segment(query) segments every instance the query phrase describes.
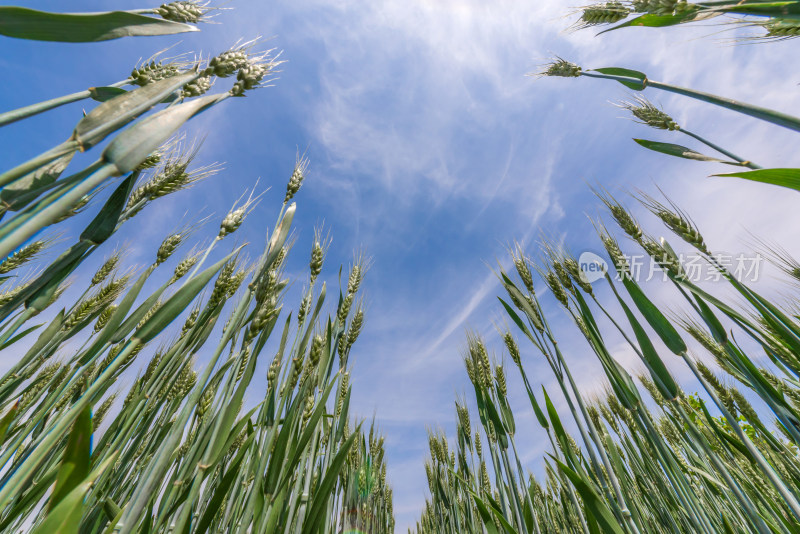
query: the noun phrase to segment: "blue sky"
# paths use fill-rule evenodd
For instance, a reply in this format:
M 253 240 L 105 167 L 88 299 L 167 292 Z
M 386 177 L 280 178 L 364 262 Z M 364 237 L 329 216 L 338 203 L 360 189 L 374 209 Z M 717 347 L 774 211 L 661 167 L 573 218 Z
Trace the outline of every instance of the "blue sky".
M 697 146 L 678 134 L 655 132 L 628 120 L 610 103 L 630 96 L 621 85 L 598 80 L 540 79 L 525 76 L 556 54 L 587 67 L 622 66 L 641 70 L 656 78 L 800 115 L 796 42 L 732 46 L 730 26 L 708 25 L 661 30 L 630 29 L 595 37 L 592 31 L 567 33 L 569 5 L 558 1 L 388 0 L 381 2 L 326 0 L 260 2 L 239 0 L 199 32 L 163 38 L 135 38 L 81 46 L 0 39 L 0 108 L 4 110 L 125 78 L 138 60 L 176 43 L 174 52 L 217 53 L 241 39 L 264 36 L 264 46 L 283 50 L 284 63 L 275 84 L 241 100 L 230 100 L 194 120 L 187 132 L 208 135 L 197 163 L 225 162 L 223 173 L 158 204 L 106 246 L 125 245 L 131 262 L 146 263 L 152 251 L 137 244 L 138 239 L 160 240 L 173 228 L 203 212 L 221 218 L 246 188 L 271 188 L 235 238 L 259 244 L 273 222 L 298 148 L 312 160 L 307 180 L 297 198 L 296 246 L 289 264 L 290 273 L 302 277 L 315 225 L 323 224 L 333 237 L 325 279 L 335 287 L 337 265 L 351 262 L 354 251 L 363 250 L 373 261 L 364 285 L 368 319 L 353 354 L 353 405 L 358 415 L 375 418 L 385 433 L 399 532 L 414 522 L 425 495 L 426 429 L 439 426 L 452 432 L 454 396 L 469 390 L 460 355 L 467 326 L 483 334 L 501 355 L 493 324 L 504 322 L 494 298 L 500 290 L 488 266 L 507 261 L 506 246 L 515 239 L 531 246 L 543 231 L 577 252 L 599 249 L 586 216 L 602 212 L 587 185 L 600 184 L 618 194 L 637 188 L 655 194 L 657 185 L 693 216 L 713 250 L 749 251 L 744 229 L 779 242 L 791 252 L 799 253 L 796 194 L 768 186 L 706 176 L 726 168 L 663 157 L 635 146 L 632 136 Z M 791 132 L 681 97 L 648 91 L 646 95 L 688 128 L 765 166 L 798 166 L 797 138 Z M 6 167 L 67 138 L 84 102 L 0 130 L 0 155 Z M 598 364 L 567 326 L 559 309 L 545 296 L 545 307 L 563 334 L 575 374 L 587 391 L 599 391 Z M 525 460 L 534 471 L 545 445 L 512 382 L 512 401 L 518 404 Z M 152 7 L 152 2 L 70 1 L 69 10 L 80 11 Z M 529 376 L 549 385 L 549 369 L 528 350 Z M 25 5 L 50 10 L 65 10 L 63 2 L 35 1 Z M 631 355 L 621 348 L 619 359 L 635 368 Z M 641 214 L 655 234 L 661 231 L 647 215 Z M 651 288 L 669 304 L 666 288 Z M 766 276 L 767 291 L 781 289 Z M 679 364 L 674 372 L 687 379 Z

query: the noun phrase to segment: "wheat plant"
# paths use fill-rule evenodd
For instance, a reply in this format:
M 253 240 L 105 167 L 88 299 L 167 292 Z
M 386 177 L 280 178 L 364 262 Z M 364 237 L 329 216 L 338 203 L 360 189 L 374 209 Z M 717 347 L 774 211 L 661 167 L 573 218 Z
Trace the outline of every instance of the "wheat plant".
M 429 494 L 414 531 L 420 534 L 439 533 L 664 533 L 791 533 L 800 530 L 800 326 L 796 293 L 777 303 L 765 297 L 730 271 L 689 216 L 670 201 L 639 193 L 635 199 L 717 274 L 729 293 L 698 284 L 665 238 L 657 239 L 615 198 L 602 188 L 596 192 L 608 215 L 593 222 L 608 261 L 597 283 L 608 287 L 607 300 L 599 298 L 599 288 L 569 249 L 544 238 L 531 257 L 520 245 L 511 248 L 512 273 L 501 265 L 496 274 L 505 294 L 498 299 L 510 326 L 498 330 L 506 356 L 496 357 L 479 335 L 468 333 L 463 358 L 471 385 L 471 402 L 456 400 L 454 440 L 439 431 L 430 431 L 430 455 L 425 465 Z M 580 9 L 579 27 L 609 24 L 661 27 L 727 14 L 758 19 L 757 25 L 795 24 L 800 3 L 659 1 L 606 2 Z M 637 96 L 621 104 L 640 123 L 659 130 L 683 133 L 722 155 L 717 159 L 680 145 L 636 139 L 641 146 L 669 155 L 749 168 L 729 175 L 800 190 L 800 169 L 765 169 L 686 129 L 645 98 Z M 637 92 L 652 88 L 684 95 L 800 132 L 800 119 L 784 113 L 652 80 L 642 72 L 619 68 L 586 69 L 558 57 L 542 69 L 541 76 L 609 79 Z M 543 297 L 555 302 L 603 369 L 604 393 L 590 396 L 578 388 L 572 372 L 578 356 L 563 349 L 542 304 Z M 618 235 L 632 243 L 664 273 L 665 279 L 685 304 L 682 312 L 668 312 L 644 290 L 620 245 Z M 511 395 L 527 400 L 547 448 L 538 480 L 524 464 L 521 456 L 535 444 L 519 444 Z M 765 255 L 795 284 L 799 264 L 779 246 L 765 245 Z M 558 391 L 535 388 L 529 373 L 533 360 L 546 362 Z M 609 339 L 622 339 L 626 350 L 635 354 L 645 372 L 635 377 L 619 363 L 621 349 Z M 669 369 L 687 368 L 702 390 L 687 393 Z M 508 373 L 518 373 L 523 391 L 510 391 Z
M 537 481 L 523 467 L 515 440 L 516 423 L 510 406 L 505 364 L 489 357 L 489 351 L 479 336 L 469 335 L 464 358 L 474 395 L 481 430 L 473 433 L 465 402 L 456 402 L 456 443 L 451 453 L 445 436 L 432 435 L 430 460 L 426 468 L 431 493 L 416 532 L 760 532 L 792 532 L 800 523 L 800 504 L 797 487 L 800 482 L 798 348 L 800 329 L 796 317 L 742 283 L 720 263 L 690 219 L 669 203 L 642 196 L 641 201 L 678 237 L 696 248 L 746 302 L 746 309 L 726 303 L 692 282 L 668 242 L 653 239 L 617 200 L 600 194 L 617 226 L 662 268 L 678 293 L 686 299 L 688 315 L 670 319 L 637 283 L 615 237 L 598 221 L 599 239 L 618 275 L 604 274 L 615 304 L 601 303 L 574 257 L 562 248 L 544 243 L 542 261 L 535 265 L 517 248 L 512 258 L 518 281 L 502 269 L 497 272 L 507 296 L 499 299 L 515 331 L 500 331 L 507 354 L 520 376 L 537 421 L 552 447 L 545 460 L 546 482 Z M 605 395 L 596 400 L 585 398 L 572 377 L 569 354 L 564 354 L 542 308 L 538 285 L 543 285 L 568 315 L 602 365 L 608 386 Z M 567 434 L 565 416 L 557 412 L 548 391 L 536 392 L 527 376 L 525 360 L 538 356 L 547 360 L 569 410 L 568 419 L 579 431 L 577 439 Z M 634 378 L 617 361 L 606 338 L 620 334 L 648 373 Z M 704 389 L 703 395 L 685 394 L 668 369 L 669 352 L 681 359 Z M 710 370 L 684 340 L 687 335 L 717 363 L 726 378 Z M 743 345 L 722 325 L 725 320 L 751 341 Z M 771 364 L 765 368 L 762 356 L 752 353 L 752 344 L 761 348 Z M 753 407 L 747 397 L 760 399 L 767 413 Z M 541 284 L 536 283 L 533 273 L 538 271 Z
M 258 41 L 248 41 L 201 61 L 150 58 L 120 82 L 0 114 L 0 127 L 87 98 L 102 102 L 79 119 L 68 140 L 2 173 L 0 250 L 0 350 L 14 362 L 0 380 L 0 530 L 5 532 L 66 533 L 194 532 L 329 533 L 366 526 L 368 532 L 393 533 L 392 490 L 386 479 L 383 439 L 374 427 L 368 431 L 350 414 L 350 353 L 365 319 L 358 295 L 366 265 L 354 260 L 336 306 L 326 312 L 327 286 L 319 280 L 329 242 L 317 234 L 312 247 L 308 279 L 296 314 L 283 309 L 290 280 L 284 274 L 297 195 L 307 174 L 308 160 L 297 158 L 274 223 L 261 252 L 227 245 L 260 199 L 251 193 L 231 208 L 206 248 L 179 253 L 204 225 L 190 224 L 172 231 L 159 243 L 138 243 L 152 249 L 152 262 L 146 267 L 127 266 L 123 253 L 102 246 L 128 221 L 156 214 L 147 206 L 221 172 L 220 165 L 195 166 L 200 144 L 186 142 L 179 129 L 198 113 L 267 85 L 280 62 L 273 50 L 258 51 Z M 94 41 L 130 35 L 156 35 L 194 30 L 213 8 L 205 3 L 181 1 L 146 10 L 61 15 L 10 7 L 0 8 L 0 33 L 20 38 Z M 66 236 L 34 239 L 81 211 L 93 211 L 96 215 L 71 245 Z M 84 169 L 68 169 L 76 152 L 92 150 L 105 141 L 95 162 Z M 101 249 L 107 257 L 96 273 L 85 273 L 84 261 Z M 70 283 L 80 294 L 70 303 L 63 296 Z M 41 261 L 44 251 L 61 249 L 52 262 Z M 266 377 L 256 376 L 259 361 L 268 362 Z M 228 87 L 210 92 L 217 79 Z

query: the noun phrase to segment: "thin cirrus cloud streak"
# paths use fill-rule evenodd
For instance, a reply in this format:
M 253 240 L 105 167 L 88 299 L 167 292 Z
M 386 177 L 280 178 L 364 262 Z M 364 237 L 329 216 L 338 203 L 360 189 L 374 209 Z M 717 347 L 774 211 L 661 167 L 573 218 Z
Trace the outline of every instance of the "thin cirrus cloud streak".
M 326 58 L 319 70 L 324 97 L 315 114 L 319 121 L 318 136 L 344 168 L 381 167 L 388 171 L 375 176 L 391 189 L 420 187 L 425 195 L 438 187 L 446 194 L 452 189 L 462 194 L 483 194 L 445 172 L 435 172 L 442 158 L 452 166 L 452 158 L 459 155 L 448 147 L 459 129 L 491 126 L 495 119 L 495 102 L 515 97 L 521 101 L 526 98 L 521 90 L 525 81 L 521 76 L 530 65 L 509 61 L 504 49 L 513 50 L 522 57 L 528 55 L 520 43 L 521 27 L 530 16 L 517 18 L 517 26 L 509 30 L 499 21 L 508 20 L 500 4 L 492 12 L 475 2 L 387 2 L 365 6 L 359 2 L 321 2 L 321 9 L 334 17 L 333 24 L 318 27 L 316 36 L 325 43 Z

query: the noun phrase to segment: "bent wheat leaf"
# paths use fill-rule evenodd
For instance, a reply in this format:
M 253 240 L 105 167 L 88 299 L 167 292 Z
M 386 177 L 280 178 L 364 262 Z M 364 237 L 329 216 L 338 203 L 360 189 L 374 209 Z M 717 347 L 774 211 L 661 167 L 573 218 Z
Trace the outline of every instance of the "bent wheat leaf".
M 5 436 L 11 423 L 17 415 L 19 408 L 19 402 L 16 402 L 7 412 L 0 420 L 0 444 L 4 441 Z
M 116 136 L 109 144 L 103 152 L 103 160 L 114 165 L 117 173 L 122 174 L 133 171 L 145 158 L 151 154 L 179 129 L 186 122 L 191 118 L 226 98 L 229 94 L 225 93 L 220 95 L 209 95 L 164 109 L 134 124 Z M 113 98 L 108 103 L 114 102 Z
M 735 177 L 758 182 L 770 184 L 797 190 L 800 190 L 800 169 L 796 168 L 774 168 L 772 169 L 761 169 L 749 171 L 744 171 L 732 173 L 718 174 L 712 175 L 718 177 Z
M 78 14 L 66 13 L 53 13 L 12 6 L 1 6 L 0 11 L 0 35 L 22 39 L 65 42 L 96 42 L 130 36 L 153 36 L 198 31 L 199 29 L 190 25 L 123 11 Z
M 628 278 L 624 278 L 623 284 L 637 308 L 662 341 L 674 354 L 679 355 L 685 352 L 687 348 L 685 343 L 680 335 L 672 324 L 664 315 L 653 302 L 649 300 L 639 286 L 633 281 Z
M 14 335 L 12 338 L 5 342 L 0 345 L 0 350 L 4 349 L 6 348 L 27 336 L 30 333 L 41 327 L 44 324 L 39 324 L 28 328 L 24 330 L 18 334 Z
M 89 224 L 80 235 L 80 239 L 98 245 L 106 241 L 114 232 L 127 202 L 130 193 L 138 177 L 137 173 L 131 173 L 126 179 L 122 181 L 108 199 L 103 207 L 97 215 Z
M 472 493 L 473 499 L 486 529 L 489 534 L 498 534 L 499 532 L 497 527 L 494 522 L 493 518 L 488 508 L 482 500 Z
M 7 185 L 0 190 L 0 205 L 10 211 L 16 211 L 24 207 L 41 193 L 48 190 L 50 185 L 55 182 L 70 163 L 75 153 L 71 152 L 38 169 Z
M 638 144 L 650 150 L 677 157 L 701 161 L 717 162 L 740 166 L 739 162 L 728 161 L 704 155 L 687 147 L 675 144 L 647 140 L 634 138 L 633 140 Z
M 715 12 L 745 14 L 774 17 L 783 19 L 796 20 L 800 14 L 800 4 L 793 1 L 780 1 L 776 2 L 754 1 L 753 2 L 741 3 L 711 7 L 707 8 L 708 11 Z
M 512 526 L 497 507 L 493 506 L 489 506 L 472 490 L 467 486 L 466 489 L 470 493 L 483 521 L 489 532 L 499 532 L 495 523 L 496 519 L 504 529 L 505 534 L 517 534 L 517 530 Z
M 76 487 L 89 475 L 90 463 L 92 428 L 91 406 L 87 406 L 74 422 L 67 443 L 59 470 L 56 484 L 49 502 L 48 509 L 51 511 Z
M 622 298 L 615 292 L 618 300 L 633 330 L 641 352 L 644 362 L 650 373 L 651 377 L 663 396 L 667 399 L 671 400 L 677 397 L 680 391 L 679 387 L 664 363 L 646 332 Z
M 645 14 L 598 33 L 598 35 L 618 29 L 635 26 L 646 27 L 665 27 L 679 24 L 693 19 L 697 12 L 695 11 L 689 11 L 678 15 L 667 14 L 667 15 L 654 14 L 654 13 Z
M 116 458 L 116 453 L 112 453 L 109 457 L 61 500 L 36 528 L 32 532 L 32 534 L 77 534 L 80 522 L 84 509 L 84 498 L 95 481 L 102 473 Z
M 84 151 L 100 142 L 109 134 L 125 125 L 160 102 L 187 83 L 196 78 L 197 74 L 193 72 L 189 72 L 152 83 L 144 87 L 118 95 L 105 101 L 93 109 L 77 123 L 72 135 L 71 139 L 77 142 L 79 147 Z
M 557 464 L 560 471 L 569 478 L 580 496 L 587 514 L 594 518 L 602 528 L 602 532 L 618 534 L 624 534 L 624 532 L 605 502 L 581 476 L 566 465 L 557 459 L 554 459 Z
M 118 87 L 108 86 L 102 86 L 100 87 L 92 87 L 88 89 L 91 98 L 99 102 L 104 102 L 117 96 L 129 92 L 126 90 Z
M 605 68 L 593 69 L 596 72 L 606 75 L 627 78 L 630 80 L 620 79 L 616 79 L 620 83 L 631 89 L 639 91 L 644 90 L 647 80 L 647 76 L 645 73 L 638 71 L 624 68 L 612 67 Z
M 360 424 L 356 431 L 344 442 L 335 456 L 316 490 L 315 497 L 311 506 L 303 523 L 302 530 L 302 534 L 312 534 L 318 532 L 321 525 L 324 520 L 328 501 L 341 470 L 350 452 L 350 450 L 360 429 Z

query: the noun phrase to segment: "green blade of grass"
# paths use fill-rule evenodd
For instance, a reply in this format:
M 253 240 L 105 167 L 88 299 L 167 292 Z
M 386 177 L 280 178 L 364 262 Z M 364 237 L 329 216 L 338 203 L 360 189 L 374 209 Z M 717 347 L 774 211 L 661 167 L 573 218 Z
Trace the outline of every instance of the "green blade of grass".
M 10 6 L 0 6 L 0 35 L 23 39 L 66 42 L 96 42 L 130 36 L 154 36 L 199 31 L 196 27 L 190 25 L 123 11 L 78 14 L 45 12 L 26 8 Z
M 718 177 L 735 177 L 757 182 L 769 184 L 796 190 L 800 191 L 800 169 L 794 168 L 773 168 L 771 169 L 762 169 L 747 171 L 742 171 L 731 173 L 718 174 L 712 175 Z
M 686 159 L 690 159 L 700 161 L 725 163 L 735 165 L 740 163 L 727 161 L 705 155 L 686 147 L 680 145 L 634 138 L 633 140 L 638 144 L 650 150 L 669 155 Z

